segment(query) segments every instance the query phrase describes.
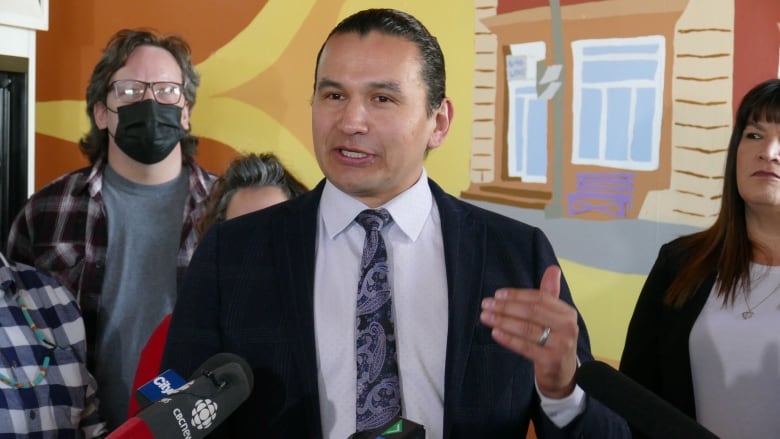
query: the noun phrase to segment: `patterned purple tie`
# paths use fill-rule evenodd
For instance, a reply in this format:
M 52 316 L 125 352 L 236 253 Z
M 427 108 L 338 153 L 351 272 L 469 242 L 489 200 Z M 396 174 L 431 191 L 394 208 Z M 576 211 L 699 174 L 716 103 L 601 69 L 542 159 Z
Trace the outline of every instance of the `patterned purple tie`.
M 382 227 L 392 221 L 390 214 L 384 209 L 365 210 L 357 216 L 356 221 L 365 228 L 366 232 L 363 251 L 357 298 L 356 341 L 357 377 L 357 390 L 356 421 L 357 431 L 362 431 L 376 429 L 388 423 L 393 417 L 401 414 L 401 398 L 396 351 L 392 297 L 388 273 L 387 252 L 381 233 Z

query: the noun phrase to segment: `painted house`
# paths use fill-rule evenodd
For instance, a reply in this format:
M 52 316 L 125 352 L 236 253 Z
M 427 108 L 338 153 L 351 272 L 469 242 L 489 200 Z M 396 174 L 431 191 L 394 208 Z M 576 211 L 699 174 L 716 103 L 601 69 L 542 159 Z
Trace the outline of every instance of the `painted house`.
M 460 195 L 467 198 L 545 210 L 548 217 L 570 217 L 593 220 L 636 218 L 703 226 L 710 223 L 719 210 L 722 178 L 734 104 L 735 23 L 739 23 L 734 0 L 670 0 L 651 2 L 636 0 L 607 0 L 599 1 L 510 2 L 510 8 L 496 1 L 477 5 L 476 65 L 471 177 L 471 186 Z M 777 43 L 767 45 L 761 64 L 777 75 Z M 776 25 L 779 6 L 766 4 L 772 12 L 759 21 Z

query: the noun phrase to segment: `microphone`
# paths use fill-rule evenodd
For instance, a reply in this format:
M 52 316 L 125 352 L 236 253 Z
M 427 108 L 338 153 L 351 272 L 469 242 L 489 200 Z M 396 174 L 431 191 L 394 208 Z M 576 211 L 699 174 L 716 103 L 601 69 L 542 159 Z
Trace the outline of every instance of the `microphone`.
M 179 437 L 193 439 L 199 439 L 205 437 L 212 432 L 249 397 L 254 383 L 251 369 L 244 359 L 234 354 L 220 353 L 207 360 L 196 372 L 195 378 L 142 410 L 107 436 L 107 439 L 154 439 Z
M 172 395 L 181 387 L 187 383 L 184 379 L 171 369 L 168 369 L 153 379 L 149 381 L 136 390 L 135 397 L 141 409 L 145 408 L 164 397 Z
M 389 422 L 385 425 L 377 429 L 358 432 L 351 434 L 348 439 L 425 439 L 426 436 L 424 426 L 423 426 L 400 416 L 396 416 Z
M 137 417 L 132 417 L 110 433 L 106 438 L 107 439 L 111 438 L 124 439 L 156 439 L 154 434 L 144 421 Z M 163 436 L 157 436 L 158 438 Z
M 576 383 L 588 394 L 624 418 L 636 433 L 641 433 L 641 437 L 653 439 L 658 438 L 717 439 L 717 436 L 675 407 L 635 381 L 603 362 L 594 360 L 582 363 L 575 373 Z
M 167 369 L 156 377 L 141 386 L 136 390 L 135 397 L 141 409 L 145 408 L 165 397 L 175 393 L 183 386 L 188 383 L 181 376 L 171 369 Z M 239 356 L 229 353 L 218 353 L 209 358 L 200 366 L 196 370 L 192 375 L 190 379 L 192 381 L 203 375 L 207 375 L 211 370 L 228 363 L 235 362 L 239 364 L 243 369 L 245 374 L 249 379 L 250 390 L 253 386 L 253 374 L 251 369 L 246 362 Z

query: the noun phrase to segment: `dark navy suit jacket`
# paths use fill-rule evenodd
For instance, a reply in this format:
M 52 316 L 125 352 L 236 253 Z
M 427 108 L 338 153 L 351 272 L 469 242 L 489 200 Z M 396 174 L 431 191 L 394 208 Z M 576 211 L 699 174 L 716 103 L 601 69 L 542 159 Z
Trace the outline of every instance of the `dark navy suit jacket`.
M 245 358 L 253 369 L 255 384 L 250 398 L 225 422 L 233 437 L 298 438 L 322 438 L 319 405 L 313 303 L 315 252 L 319 202 L 323 186 L 322 182 L 313 191 L 295 199 L 212 227 L 203 239 L 190 264 L 173 315 L 162 365 L 187 377 L 204 361 L 217 352 L 233 352 Z M 596 401 L 588 398 L 586 411 L 562 431 L 556 428 L 541 410 L 535 389 L 533 363 L 493 342 L 489 328 L 480 323 L 481 300 L 502 287 L 538 288 L 545 267 L 558 263 L 546 236 L 538 229 L 476 207 L 448 195 L 431 180 L 430 186 L 440 213 L 444 247 L 449 300 L 449 315 L 445 378 L 444 431 L 445 438 L 524 438 L 531 418 L 539 437 L 630 437 L 625 422 Z M 587 330 L 580 318 L 578 353 L 581 362 L 591 359 Z M 568 286 L 562 280 L 561 299 L 572 302 Z M 332 261 L 331 270 L 338 270 L 342 261 Z

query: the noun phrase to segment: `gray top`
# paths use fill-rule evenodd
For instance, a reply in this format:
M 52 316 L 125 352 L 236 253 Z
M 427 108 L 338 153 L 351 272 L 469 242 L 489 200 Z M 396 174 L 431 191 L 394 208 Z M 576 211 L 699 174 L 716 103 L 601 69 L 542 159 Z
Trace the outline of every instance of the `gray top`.
M 129 400 L 136 391 L 132 388 L 140 352 L 163 317 L 172 311 L 176 295 L 176 268 L 183 218 L 184 204 L 188 194 L 188 176 L 184 171 L 175 180 L 157 185 L 143 185 L 132 182 L 117 174 L 110 166 L 106 166 L 103 191 L 108 227 L 108 242 L 105 277 L 98 316 L 97 363 L 95 374 L 98 384 L 98 395 L 101 402 L 100 411 L 112 430 L 127 419 Z

